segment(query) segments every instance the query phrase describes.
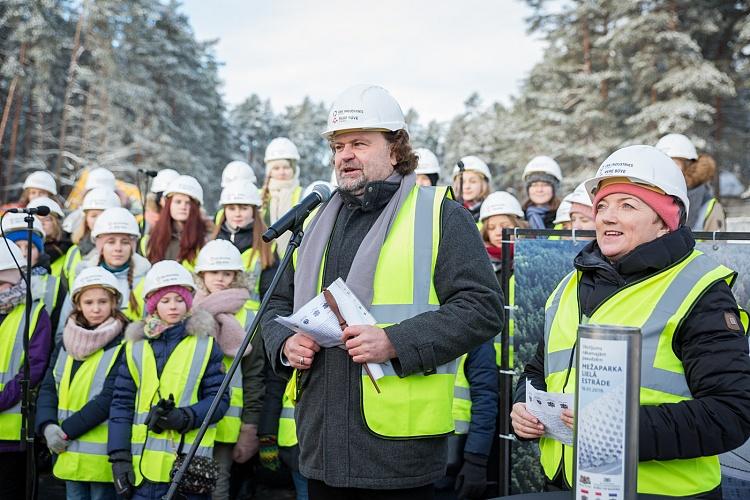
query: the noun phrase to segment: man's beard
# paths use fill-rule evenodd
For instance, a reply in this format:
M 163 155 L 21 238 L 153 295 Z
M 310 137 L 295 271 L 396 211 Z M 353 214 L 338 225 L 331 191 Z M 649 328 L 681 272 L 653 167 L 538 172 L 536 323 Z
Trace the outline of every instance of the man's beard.
M 368 182 L 363 172 L 362 175 L 356 179 L 347 180 L 343 181 L 339 180 L 339 184 L 338 189 L 343 192 L 355 196 L 361 194 L 364 190 L 364 188 Z

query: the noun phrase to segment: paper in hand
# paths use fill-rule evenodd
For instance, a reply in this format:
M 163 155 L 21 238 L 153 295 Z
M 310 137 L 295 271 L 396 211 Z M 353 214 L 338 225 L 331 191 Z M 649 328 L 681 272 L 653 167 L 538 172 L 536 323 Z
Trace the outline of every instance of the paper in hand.
M 335 347 L 343 347 L 341 327 L 335 315 L 326 302 L 322 292 L 304 305 L 295 313 L 287 317 L 276 316 L 275 321 L 294 331 L 302 331 L 313 339 L 319 345 L 324 348 Z M 335 298 L 341 314 L 349 325 L 376 325 L 376 320 L 348 287 L 342 279 L 338 278 L 327 288 Z M 381 365 L 376 363 L 368 363 L 371 373 L 376 380 L 384 375 Z
M 562 393 L 551 393 L 535 389 L 527 378 L 526 383 L 526 406 L 528 411 L 537 418 L 545 426 L 545 436 L 561 442 L 566 445 L 573 446 L 573 431 L 565 425 L 560 416 L 564 409 L 574 409 L 574 394 Z

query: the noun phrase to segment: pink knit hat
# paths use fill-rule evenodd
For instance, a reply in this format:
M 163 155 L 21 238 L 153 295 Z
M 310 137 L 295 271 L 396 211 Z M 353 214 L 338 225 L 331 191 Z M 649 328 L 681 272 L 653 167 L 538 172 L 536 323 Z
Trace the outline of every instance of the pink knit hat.
M 675 231 L 679 226 L 679 217 L 680 219 L 679 207 L 671 196 L 658 192 L 643 186 L 631 183 L 617 182 L 605 186 L 596 193 L 593 205 L 593 210 L 594 216 L 596 216 L 597 206 L 600 200 L 609 195 L 615 193 L 629 194 L 641 200 L 654 210 L 664 222 L 671 231 Z
M 149 296 L 146 300 L 146 310 L 148 314 L 153 314 L 156 310 L 159 301 L 167 294 L 173 292 L 181 296 L 185 302 L 188 310 L 192 308 L 193 296 L 191 290 L 186 287 L 177 285 L 173 285 L 158 289 Z

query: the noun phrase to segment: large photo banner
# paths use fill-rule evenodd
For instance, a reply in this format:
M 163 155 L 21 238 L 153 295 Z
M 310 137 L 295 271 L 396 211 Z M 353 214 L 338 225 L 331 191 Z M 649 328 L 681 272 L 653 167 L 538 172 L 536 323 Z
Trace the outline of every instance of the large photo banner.
M 515 242 L 513 258 L 513 272 L 515 280 L 514 349 L 514 369 L 516 373 L 516 382 L 525 365 L 534 355 L 544 330 L 544 309 L 547 299 L 562 278 L 573 269 L 573 261 L 576 255 L 589 241 L 578 239 L 518 238 Z M 750 306 L 750 246 L 747 242 L 714 240 L 698 242 L 696 248 L 720 263 L 737 272 L 738 276 L 733 289 L 739 305 L 747 310 Z M 540 467 L 538 446 L 536 442 L 517 442 L 513 444 L 511 462 L 511 488 L 513 494 L 543 491 L 543 474 Z

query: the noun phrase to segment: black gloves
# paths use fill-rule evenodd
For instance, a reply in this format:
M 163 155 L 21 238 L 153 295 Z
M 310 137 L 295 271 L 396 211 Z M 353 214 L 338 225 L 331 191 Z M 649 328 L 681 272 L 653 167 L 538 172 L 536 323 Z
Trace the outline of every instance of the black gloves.
M 149 430 L 157 434 L 161 433 L 165 430 L 174 430 L 182 434 L 186 433 L 194 427 L 194 417 L 192 412 L 186 409 L 180 408 L 176 408 L 172 394 L 168 400 L 162 399 L 155 405 L 151 408 L 146 422 Z
M 470 453 L 464 453 L 464 462 L 456 478 L 455 489 L 459 499 L 470 498 L 482 498 L 484 494 L 487 484 L 486 475 L 487 457 L 481 455 Z
M 126 499 L 131 499 L 135 492 L 135 478 L 131 453 L 127 451 L 118 451 L 111 454 L 109 460 L 112 464 L 113 480 L 114 486 L 117 494 Z

